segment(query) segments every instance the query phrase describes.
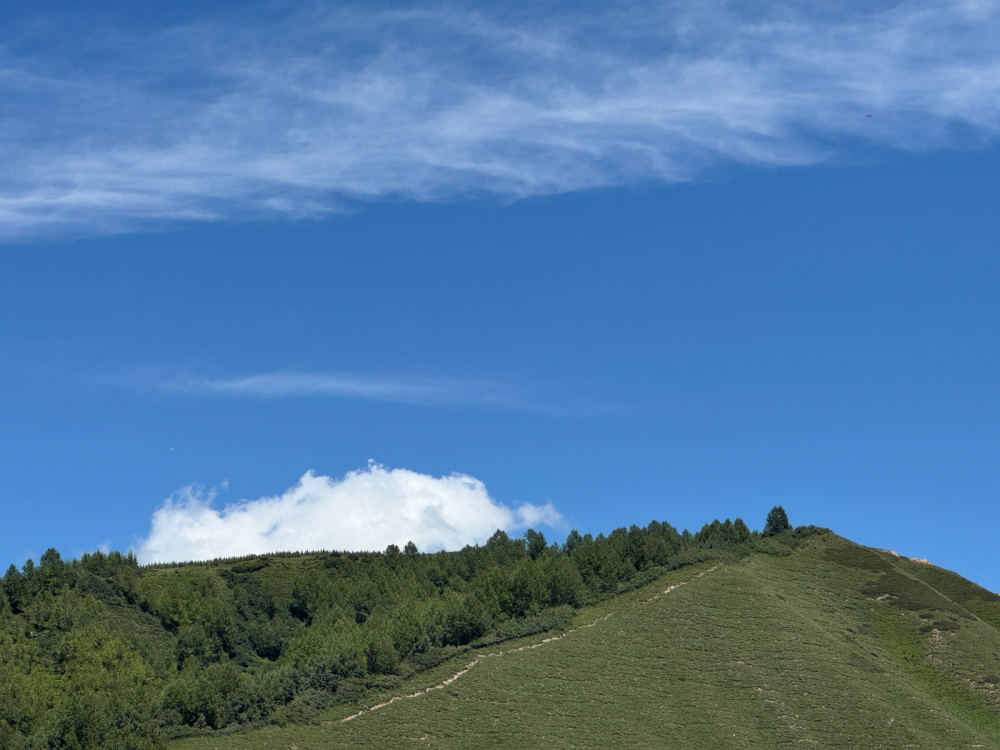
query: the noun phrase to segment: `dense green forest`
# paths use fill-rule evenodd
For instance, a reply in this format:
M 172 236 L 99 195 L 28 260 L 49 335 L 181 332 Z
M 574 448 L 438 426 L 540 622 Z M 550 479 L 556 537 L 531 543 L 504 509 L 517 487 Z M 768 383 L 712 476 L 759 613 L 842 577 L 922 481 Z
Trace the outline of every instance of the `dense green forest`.
M 52 549 L 20 570 L 12 565 L 3 578 L 0 599 L 0 745 L 4 750 L 160 748 L 171 737 L 244 728 L 268 723 L 307 722 L 331 703 L 356 700 L 367 690 L 382 689 L 465 650 L 567 626 L 574 609 L 634 589 L 672 570 L 713 559 L 737 559 L 755 553 L 786 555 L 815 528 L 791 528 L 783 510 L 774 509 L 763 532 L 752 532 L 741 519 L 711 522 L 694 535 L 658 521 L 593 537 L 573 531 L 561 545 L 530 529 L 520 540 L 498 530 L 485 545 L 421 555 L 413 544 L 377 552 L 280 553 L 236 559 L 140 567 L 133 555 L 93 553 L 68 562 Z

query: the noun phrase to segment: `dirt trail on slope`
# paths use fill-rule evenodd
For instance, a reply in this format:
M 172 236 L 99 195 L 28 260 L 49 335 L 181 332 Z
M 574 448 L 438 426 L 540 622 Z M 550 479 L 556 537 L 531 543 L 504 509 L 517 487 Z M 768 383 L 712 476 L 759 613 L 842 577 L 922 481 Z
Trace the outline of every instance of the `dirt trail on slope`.
M 388 706 L 398 701 L 422 696 L 436 690 L 442 689 L 454 682 L 483 660 L 487 658 L 498 657 L 523 651 L 535 649 L 567 637 L 578 630 L 594 627 L 599 623 L 605 621 L 614 616 L 615 612 L 611 612 L 584 625 L 566 631 L 560 635 L 547 638 L 533 644 L 528 644 L 508 650 L 481 654 L 467 664 L 459 671 L 439 683 L 413 693 L 396 696 L 341 719 L 341 723 L 350 721 L 361 716 L 366 713 Z M 630 606 L 637 607 L 646 605 L 705 575 L 718 569 L 721 565 L 716 565 L 687 579 L 670 585 L 660 593 Z

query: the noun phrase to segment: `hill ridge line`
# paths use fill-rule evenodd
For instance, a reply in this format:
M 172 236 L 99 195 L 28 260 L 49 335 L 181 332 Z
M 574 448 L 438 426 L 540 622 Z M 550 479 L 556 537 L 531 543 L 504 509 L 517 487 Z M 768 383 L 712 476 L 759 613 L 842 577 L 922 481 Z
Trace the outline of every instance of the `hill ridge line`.
M 442 689 L 457 680 L 484 659 L 494 657 L 501 657 L 505 655 L 538 648 L 547 644 L 558 641 L 579 630 L 592 627 L 613 617 L 616 613 L 612 611 L 584 625 L 568 630 L 557 636 L 550 637 L 533 644 L 529 644 L 505 651 L 493 652 L 480 655 L 468 663 L 460 670 L 441 682 L 410 694 L 399 695 L 340 719 L 339 723 L 348 722 L 365 714 L 385 707 L 401 700 L 420 697 L 436 690 Z M 722 564 L 717 564 L 711 568 L 701 571 L 687 579 L 671 584 L 660 593 L 642 601 L 634 603 L 629 608 L 634 608 L 646 605 L 705 575 L 718 569 Z

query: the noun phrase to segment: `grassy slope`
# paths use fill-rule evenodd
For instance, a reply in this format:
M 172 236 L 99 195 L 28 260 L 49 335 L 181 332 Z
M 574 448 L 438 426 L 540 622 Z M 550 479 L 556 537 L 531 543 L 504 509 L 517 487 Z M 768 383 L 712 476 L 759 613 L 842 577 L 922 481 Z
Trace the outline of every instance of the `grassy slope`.
M 861 548 L 831 534 L 815 539 L 789 557 L 758 556 L 719 568 L 649 603 L 640 603 L 672 583 L 692 577 L 692 569 L 671 573 L 648 587 L 577 615 L 579 625 L 611 612 L 613 616 L 542 647 L 485 659 L 445 688 L 340 722 L 359 707 L 337 709 L 315 726 L 270 727 L 234 735 L 194 738 L 171 743 L 171 750 L 205 750 L 430 747 L 733 748 L 796 745 L 853 748 L 1000 748 L 1000 691 L 995 683 L 1000 669 L 1000 599 L 953 574 Z M 469 654 L 408 681 L 406 692 L 434 684 L 473 658 Z

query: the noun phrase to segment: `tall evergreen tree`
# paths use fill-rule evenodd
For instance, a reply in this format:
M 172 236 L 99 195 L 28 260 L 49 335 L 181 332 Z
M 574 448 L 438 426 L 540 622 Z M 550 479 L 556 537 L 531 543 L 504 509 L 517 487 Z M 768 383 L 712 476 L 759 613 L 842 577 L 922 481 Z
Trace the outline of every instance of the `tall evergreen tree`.
M 785 511 L 782 506 L 778 505 L 773 507 L 767 516 L 764 534 L 770 536 L 792 528 Z
M 3 579 L 3 590 L 14 614 L 21 612 L 25 604 L 25 579 L 21 572 L 17 569 L 15 565 L 11 564 L 8 569 Z
M 749 541 L 751 537 L 751 532 L 744 521 L 740 518 L 737 518 L 733 523 L 733 540 L 737 543 L 743 543 Z
M 40 566 L 44 568 L 62 568 L 63 562 L 60 553 L 54 548 L 49 548 L 40 558 Z
M 563 551 L 568 554 L 573 552 L 572 551 L 577 547 L 584 543 L 583 538 L 575 528 L 569 534 L 563 547 Z
M 547 547 L 547 543 L 543 534 L 532 529 L 528 529 L 525 533 L 524 537 L 529 557 L 534 561 L 545 552 Z

